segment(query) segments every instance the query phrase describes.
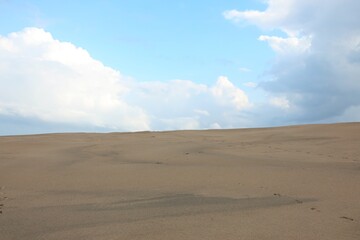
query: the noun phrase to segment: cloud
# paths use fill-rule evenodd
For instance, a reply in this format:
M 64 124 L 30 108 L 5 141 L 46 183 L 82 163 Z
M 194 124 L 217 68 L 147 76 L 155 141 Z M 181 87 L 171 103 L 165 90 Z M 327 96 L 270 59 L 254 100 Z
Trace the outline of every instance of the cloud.
M 282 37 L 272 36 L 260 35 L 259 40 L 263 41 L 267 41 L 273 50 L 279 54 L 285 55 L 298 54 L 306 53 L 310 48 L 311 46 L 311 36 L 307 36 L 299 38 L 295 37 L 290 37 L 284 38 Z
M 49 33 L 37 28 L 27 28 L 20 32 L 12 33 L 5 37 L 0 38 L 0 57 L 3 64 L 0 70 L 1 79 L 0 100 L 0 113 L 7 115 L 18 115 L 24 117 L 37 118 L 48 122 L 93 124 L 97 126 L 118 129 L 140 130 L 149 128 L 149 119 L 143 110 L 135 106 L 131 106 L 122 100 L 122 96 L 128 91 L 124 79 L 119 72 L 105 66 L 100 62 L 92 59 L 88 52 L 69 43 L 56 40 Z
M 256 25 L 264 29 L 272 29 L 277 27 L 289 14 L 288 9 L 293 8 L 294 4 L 295 4 L 296 0 L 267 0 L 268 8 L 264 11 L 253 10 L 239 11 L 235 9 L 226 11 L 223 14 L 226 19 L 233 21 L 237 23 L 241 22 L 245 22 Z
M 288 100 L 284 97 L 274 97 L 270 98 L 270 101 L 269 101 L 271 105 L 282 109 L 288 109 L 290 108 L 290 104 Z
M 240 89 L 236 87 L 231 83 L 227 77 L 223 76 L 222 76 L 218 78 L 218 79 L 215 86 L 211 88 L 211 92 L 212 94 L 218 102 L 219 104 L 224 105 L 230 105 L 234 106 L 237 110 L 241 110 L 250 106 L 248 98 L 244 92 Z
M 243 85 L 250 88 L 255 88 L 259 85 L 257 83 L 253 82 L 245 82 Z
M 239 118 L 239 113 L 250 108 L 251 104 L 245 92 L 233 85 L 226 77 L 222 76 L 211 86 L 195 83 L 188 80 L 173 80 L 165 82 L 135 82 L 131 89 L 134 91 L 126 98 L 128 102 L 134 105 L 140 106 L 150 114 L 152 121 L 152 129 L 160 129 L 164 130 L 175 129 L 195 129 L 210 128 L 214 123 L 218 123 L 222 127 L 243 126 Z
M 240 67 L 239 70 L 241 72 L 251 72 L 251 69 L 244 67 Z
M 360 67 L 359 63 L 360 55 L 360 20 L 357 16 L 360 9 L 360 2 L 355 0 L 333 0 L 329 1 L 321 0 L 266 0 L 267 8 L 263 11 L 246 11 L 232 10 L 223 12 L 225 18 L 236 23 L 243 23 L 252 24 L 268 32 L 274 30 L 274 35 L 261 35 L 258 40 L 266 41 L 277 54 L 271 67 L 267 72 L 268 80 L 259 84 L 259 87 L 267 91 L 270 96 L 270 105 L 286 106 L 284 110 L 292 112 L 282 119 L 285 124 L 296 119 L 297 123 L 326 121 L 330 119 L 345 119 L 349 120 L 358 118 L 358 111 L 360 104 Z M 279 101 L 286 98 L 286 101 Z
M 211 86 L 200 84 L 187 80 L 172 80 L 165 82 L 139 82 L 129 77 L 123 75 L 118 71 L 103 65 L 100 61 L 93 59 L 87 51 L 70 43 L 57 40 L 47 31 L 37 28 L 26 28 L 21 31 L 11 33 L 6 36 L 0 36 L 0 121 L 6 122 L 7 126 L 14 126 L 9 119 L 14 123 L 18 122 L 23 132 L 31 132 L 26 126 L 27 121 L 30 128 L 36 125 L 37 133 L 41 129 L 40 125 L 46 125 L 49 131 L 60 131 L 68 129 L 122 131 L 209 128 L 213 126 L 219 127 L 240 127 L 243 122 L 240 118 L 240 112 L 251 107 L 247 94 L 237 87 L 225 77 L 221 77 Z

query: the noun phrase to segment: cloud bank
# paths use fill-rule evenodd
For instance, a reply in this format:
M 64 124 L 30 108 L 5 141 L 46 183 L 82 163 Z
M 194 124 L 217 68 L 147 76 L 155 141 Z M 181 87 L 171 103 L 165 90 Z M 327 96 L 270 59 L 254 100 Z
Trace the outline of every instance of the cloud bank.
M 285 0 L 266 0 L 267 7 L 264 11 L 248 10 L 244 11 L 236 10 L 228 10 L 223 13 L 225 18 L 238 24 L 252 24 L 267 32 L 282 32 L 281 36 L 277 35 L 261 35 L 258 40 L 267 42 L 277 55 L 272 66 L 267 72 L 269 80 L 258 85 L 270 95 L 270 104 L 278 106 L 286 111 L 281 123 L 297 123 L 339 121 L 360 121 L 360 20 L 357 16 L 360 11 L 360 2 L 356 0 Z
M 360 11 L 360 2 L 355 0 L 267 0 L 267 7 L 264 11 L 250 10 L 228 10 L 223 13 L 225 19 L 241 25 L 251 24 L 257 26 L 265 33 L 257 39 L 268 44 L 277 53 L 270 68 L 266 70 L 266 82 L 248 82 L 243 85 L 249 91 L 256 92 L 257 99 L 250 99 L 248 94 L 234 84 L 225 76 L 221 76 L 210 85 L 200 84 L 193 81 L 177 79 L 164 82 L 140 82 L 113 69 L 92 58 L 87 51 L 71 43 L 57 40 L 48 32 L 39 28 L 28 28 L 0 37 L 0 134 L 72 131 L 122 131 L 230 128 L 344 121 L 360 121 L 360 20 L 357 16 Z
M 99 61 L 93 59 L 87 51 L 68 42 L 64 42 L 54 39 L 50 33 L 38 28 L 27 28 L 19 32 L 14 32 L 6 36 L 0 36 L 0 113 L 0 121 L 8 123 L 6 126 L 17 127 L 9 123 L 20 118 L 23 125 L 29 122 L 42 124 L 54 126 L 67 126 L 71 129 L 99 129 L 107 131 L 128 131 L 151 130 L 186 129 L 233 127 L 241 127 L 244 122 L 239 115 L 243 110 L 252 108 L 247 95 L 226 77 L 221 75 L 212 87 L 185 80 L 174 80 L 166 82 L 139 82 L 123 75 L 118 71 L 105 66 Z M 52 127 L 53 131 L 63 131 L 63 127 L 56 128 Z M 10 132 L 0 128 L 1 132 Z

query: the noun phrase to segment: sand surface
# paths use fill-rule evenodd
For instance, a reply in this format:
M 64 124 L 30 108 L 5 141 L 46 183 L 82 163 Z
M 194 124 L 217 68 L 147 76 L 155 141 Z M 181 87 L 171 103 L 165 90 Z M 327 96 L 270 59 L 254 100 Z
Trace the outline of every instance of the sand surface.
M 166 240 L 187 239 L 274 239 L 278 240 L 303 239 L 309 240 L 336 239 L 360 239 L 360 123 L 298 126 L 262 129 L 193 131 L 92 134 L 56 134 L 0 137 L 0 240 L 35 239 L 87 239 L 162 239 Z

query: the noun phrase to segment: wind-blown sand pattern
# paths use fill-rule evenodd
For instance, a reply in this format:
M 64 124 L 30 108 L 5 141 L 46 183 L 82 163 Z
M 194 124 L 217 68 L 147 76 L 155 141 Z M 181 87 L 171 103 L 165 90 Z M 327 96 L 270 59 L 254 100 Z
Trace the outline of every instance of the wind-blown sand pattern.
M 124 133 L 94 134 L 55 134 L 0 137 L 0 240 L 21 239 L 171 239 L 311 239 L 360 239 L 360 123 L 315 125 L 260 129 Z

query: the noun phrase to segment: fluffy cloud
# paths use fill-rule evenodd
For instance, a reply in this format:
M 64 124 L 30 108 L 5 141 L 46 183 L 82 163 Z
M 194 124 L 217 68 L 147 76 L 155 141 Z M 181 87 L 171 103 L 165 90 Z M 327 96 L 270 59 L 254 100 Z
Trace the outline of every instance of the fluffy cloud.
M 240 89 L 236 88 L 228 79 L 228 78 L 224 76 L 220 76 L 215 86 L 211 88 L 211 92 L 212 94 L 220 104 L 224 105 L 228 105 L 229 103 L 233 106 L 238 110 L 240 110 L 249 106 L 249 102 L 247 97 L 244 92 Z
M 50 33 L 38 28 L 27 28 L 19 32 L 12 33 L 7 36 L 0 36 L 0 121 L 19 119 L 26 125 L 26 119 L 51 125 L 53 130 L 62 131 L 53 125 L 64 126 L 89 126 L 104 130 L 125 131 L 148 130 L 185 129 L 239 126 L 239 112 L 250 107 L 249 101 L 245 93 L 234 85 L 225 77 L 220 77 L 213 86 L 204 85 L 185 80 L 174 80 L 166 82 L 138 82 L 120 74 L 120 72 L 105 66 L 100 62 L 92 58 L 87 51 L 72 44 L 54 39 Z
M 240 89 L 235 86 L 225 77 L 221 75 L 212 87 L 203 84 L 199 84 L 186 80 L 173 80 L 165 82 L 134 82 L 132 87 L 132 93 L 127 96 L 126 100 L 133 105 L 140 106 L 148 112 L 152 122 L 151 128 L 164 130 L 175 129 L 187 129 L 210 128 L 216 123 L 222 127 L 238 127 L 243 126 L 238 116 L 241 111 L 250 109 L 251 105 L 246 94 Z
M 290 107 L 289 101 L 284 97 L 272 97 L 274 98 L 270 98 L 270 104 L 276 107 L 283 109 L 289 109 Z
M 311 45 L 311 36 L 301 37 L 302 38 L 293 37 L 281 38 L 283 37 L 272 36 L 260 35 L 259 40 L 263 41 L 267 41 L 273 50 L 279 54 L 285 55 L 300 54 L 304 53 L 310 49 Z
M 291 110 L 291 114 L 284 117 L 283 122 L 287 123 L 296 119 L 296 123 L 327 121 L 331 119 L 343 119 L 350 120 L 358 118 L 360 114 L 356 112 L 360 105 L 360 49 L 360 20 L 357 16 L 360 9 L 360 2 L 355 0 L 332 0 L 328 1 L 322 0 L 267 0 L 267 8 L 263 11 L 246 11 L 232 10 L 224 12 L 224 17 L 237 23 L 244 23 L 253 24 L 267 31 L 275 30 L 282 31 L 285 36 L 269 35 L 259 36 L 260 40 L 268 42 L 277 55 L 273 64 L 269 71 L 269 80 L 258 85 L 270 94 L 269 101 L 271 105 L 285 106 L 282 108 L 287 111 Z
M 74 123 L 93 124 L 97 126 L 115 129 L 127 129 L 132 130 L 149 129 L 149 119 L 143 110 L 135 106 L 130 106 L 120 98 L 130 90 L 126 88 L 126 81 L 119 72 L 105 66 L 100 62 L 93 59 L 84 49 L 78 48 L 72 44 L 55 40 L 50 33 L 38 28 L 27 28 L 20 32 L 12 33 L 8 36 L 0 38 L 0 56 L 2 64 L 0 70 L 0 113 L 4 115 L 18 115 L 22 117 L 37 118 L 44 121 L 64 123 Z

